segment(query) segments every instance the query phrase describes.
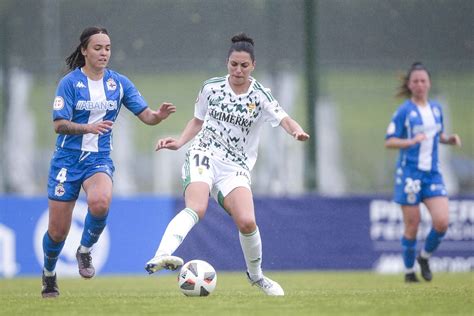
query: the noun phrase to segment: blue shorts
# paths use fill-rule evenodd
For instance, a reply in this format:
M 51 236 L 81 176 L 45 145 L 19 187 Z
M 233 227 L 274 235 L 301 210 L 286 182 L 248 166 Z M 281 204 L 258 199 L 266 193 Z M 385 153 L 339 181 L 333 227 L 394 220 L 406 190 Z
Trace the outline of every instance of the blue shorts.
M 115 168 L 109 152 L 88 152 L 61 148 L 57 148 L 52 157 L 48 179 L 48 198 L 53 200 L 64 201 L 71 201 L 77 199 L 83 182 L 93 175 L 100 172 L 104 172 L 112 179 Z
M 443 180 L 442 175 L 437 171 L 426 172 L 411 168 L 398 168 L 395 175 L 394 201 L 402 205 L 417 205 L 425 199 L 438 196 L 447 196 L 447 192 Z

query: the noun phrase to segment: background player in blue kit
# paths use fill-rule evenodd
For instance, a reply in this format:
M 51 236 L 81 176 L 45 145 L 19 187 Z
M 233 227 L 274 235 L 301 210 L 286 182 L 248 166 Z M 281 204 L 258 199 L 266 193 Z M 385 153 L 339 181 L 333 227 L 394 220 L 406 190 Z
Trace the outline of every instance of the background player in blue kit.
M 438 143 L 461 146 L 460 136 L 454 134 L 448 137 L 444 132 L 442 107 L 436 102 L 428 99 L 431 82 L 430 74 L 423 64 L 417 62 L 412 65 L 404 78 L 397 96 L 408 98 L 396 111 L 387 129 L 385 147 L 390 148 L 401 149 L 396 169 L 395 179 L 394 200 L 401 205 L 404 221 L 404 233 L 401 241 L 406 272 L 405 277 L 405 282 L 419 282 L 414 269 L 415 258 L 420 266 L 422 277 L 429 282 L 432 278 L 428 260 L 433 252 L 437 249 L 448 228 L 449 220 L 449 213 L 447 193 L 439 168 L 438 153 Z M 426 239 L 424 247 L 416 258 L 416 239 L 420 218 L 420 202 L 425 204 L 432 218 L 432 228 Z
M 54 131 L 58 134 L 55 151 L 51 161 L 48 184 L 49 225 L 43 239 L 44 263 L 42 297 L 57 297 L 59 293 L 56 279 L 55 266 L 70 228 L 74 206 L 82 185 L 87 197 L 88 211 L 80 244 L 76 254 L 80 275 L 85 278 L 93 277 L 95 272 L 91 256 L 91 248 L 98 240 L 105 226 L 112 194 L 112 179 L 114 168 L 110 155 L 112 148 L 112 128 L 122 104 L 147 125 L 156 125 L 177 110 L 172 103 L 163 103 L 157 111 L 151 110 L 131 81 L 126 77 L 107 68 L 111 53 L 111 42 L 106 29 L 98 27 L 88 27 L 81 34 L 80 43 L 75 50 L 66 60 L 70 72 L 62 78 L 58 86 L 53 106 Z

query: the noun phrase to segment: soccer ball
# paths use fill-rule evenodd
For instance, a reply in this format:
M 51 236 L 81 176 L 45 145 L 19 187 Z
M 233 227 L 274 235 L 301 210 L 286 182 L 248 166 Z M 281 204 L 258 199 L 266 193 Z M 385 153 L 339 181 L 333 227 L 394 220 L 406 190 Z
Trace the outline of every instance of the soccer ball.
M 188 262 L 183 265 L 178 276 L 178 281 L 179 287 L 183 294 L 187 296 L 207 296 L 212 293 L 216 286 L 217 279 L 217 275 L 215 270 L 210 264 L 205 261 L 201 260 L 193 260 Z

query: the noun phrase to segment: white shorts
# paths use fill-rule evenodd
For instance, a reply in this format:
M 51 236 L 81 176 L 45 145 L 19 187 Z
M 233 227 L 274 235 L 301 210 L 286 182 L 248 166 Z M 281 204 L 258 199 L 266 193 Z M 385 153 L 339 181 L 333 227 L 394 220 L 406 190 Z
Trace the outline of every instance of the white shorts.
M 182 168 L 182 176 L 184 191 L 188 184 L 194 182 L 206 182 L 209 186 L 211 195 L 223 208 L 223 199 L 234 189 L 238 187 L 243 187 L 248 188 L 251 192 L 251 181 L 250 172 L 246 169 L 232 162 L 226 162 L 215 156 L 211 156 L 208 152 L 196 150 L 192 150 L 187 153 L 185 162 Z

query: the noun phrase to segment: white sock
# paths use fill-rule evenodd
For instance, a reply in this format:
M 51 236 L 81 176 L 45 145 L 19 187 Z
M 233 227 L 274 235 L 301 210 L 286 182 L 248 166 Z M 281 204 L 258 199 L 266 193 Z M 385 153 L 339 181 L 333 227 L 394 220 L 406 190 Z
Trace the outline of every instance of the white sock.
M 432 253 L 429 253 L 424 250 L 426 249 L 422 249 L 420 253 L 420 256 L 424 259 L 428 259 L 430 258 Z
M 48 276 L 53 276 L 57 273 L 53 270 L 54 271 L 49 271 L 45 268 L 43 268 L 44 275 L 50 277 Z
M 249 274 L 251 279 L 255 281 L 260 279 L 264 276 L 261 268 L 262 256 L 262 246 L 261 239 L 259 231 L 257 226 L 255 231 L 251 233 L 247 234 L 243 234 L 239 231 L 239 237 L 245 260 L 247 266 L 247 270 Z
M 91 248 L 93 247 L 86 247 L 81 245 L 79 248 L 79 253 L 87 253 L 91 252 Z
M 173 254 L 185 238 L 189 232 L 199 220 L 199 218 L 196 212 L 189 208 L 185 208 L 180 212 L 172 219 L 168 225 L 162 238 L 159 246 L 156 252 L 155 257 L 162 255 L 169 255 Z

